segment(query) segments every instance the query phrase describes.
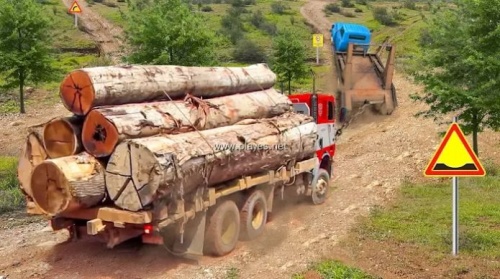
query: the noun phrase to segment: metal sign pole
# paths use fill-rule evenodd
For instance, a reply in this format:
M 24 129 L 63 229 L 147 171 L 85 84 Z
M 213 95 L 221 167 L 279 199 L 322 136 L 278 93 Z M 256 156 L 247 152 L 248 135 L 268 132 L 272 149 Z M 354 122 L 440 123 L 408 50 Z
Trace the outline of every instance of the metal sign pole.
M 316 47 L 316 63 L 318 66 L 319 62 L 319 47 Z
M 459 247 L 458 243 L 459 239 L 458 230 L 458 177 L 452 177 L 453 197 L 452 208 L 453 214 L 452 235 L 452 252 L 455 257 L 458 253 L 458 249 Z
M 77 21 L 78 23 L 78 16 L 75 12 L 74 16 L 76 16 L 74 18 L 75 20 L 74 21 L 76 29 L 78 26 Z
M 459 200 L 458 193 L 458 177 L 454 176 L 452 179 L 452 232 L 452 253 L 455 257 L 458 253 L 459 243 L 458 222 L 458 198 Z M 453 122 L 457 122 L 457 117 L 453 117 Z

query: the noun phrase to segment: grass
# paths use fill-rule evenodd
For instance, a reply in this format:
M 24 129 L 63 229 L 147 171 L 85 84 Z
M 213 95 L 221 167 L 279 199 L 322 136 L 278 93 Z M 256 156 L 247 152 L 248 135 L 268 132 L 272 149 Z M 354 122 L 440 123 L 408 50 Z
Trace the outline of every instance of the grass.
M 2 213 L 18 209 L 23 205 L 24 199 L 23 195 L 20 190 L 18 186 L 17 173 L 17 159 L 14 157 L 10 157 L 0 156 L 0 213 Z
M 338 261 L 332 260 L 326 260 L 319 263 L 315 264 L 310 268 L 309 273 L 312 272 L 318 275 L 322 278 L 335 279 L 373 279 L 377 278 L 370 275 L 357 268 L 350 267 Z M 297 274 L 292 277 L 294 279 L 307 279 L 306 273 Z M 310 278 L 318 278 L 313 276 Z
M 239 270 L 237 268 L 233 267 L 229 268 L 226 272 L 225 279 L 238 279 L 239 277 Z
M 402 187 L 400 199 L 390 208 L 374 210 L 368 223 L 362 226 L 362 233 L 378 240 L 394 240 L 398 242 L 422 245 L 440 253 L 448 253 L 451 246 L 451 199 L 452 195 L 449 180 L 445 183 L 438 183 L 421 185 L 407 184 Z M 500 195 L 500 176 L 489 176 L 479 179 L 459 179 L 459 224 L 460 228 L 459 237 L 460 252 L 472 256 L 482 257 L 490 259 L 500 259 L 500 213 L 498 199 Z

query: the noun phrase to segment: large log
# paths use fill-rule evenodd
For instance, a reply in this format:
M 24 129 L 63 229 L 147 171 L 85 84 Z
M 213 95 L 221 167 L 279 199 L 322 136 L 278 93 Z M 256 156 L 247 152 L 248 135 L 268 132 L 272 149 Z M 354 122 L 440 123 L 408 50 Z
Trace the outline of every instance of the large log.
M 116 145 L 121 141 L 126 139 L 147 137 L 159 134 L 175 134 L 198 130 L 199 131 L 230 125 L 245 119 L 257 119 L 273 117 L 293 110 L 292 103 L 285 95 L 279 94 L 274 88 L 268 90 L 220 97 L 203 100 L 190 95 L 183 101 L 173 101 L 133 104 L 93 109 L 87 116 L 83 126 L 82 139 L 85 150 L 96 157 L 105 157 L 111 155 Z
M 79 154 L 55 159 L 49 159 L 35 167 L 32 174 L 31 181 L 31 185 L 34 201 L 47 215 L 55 215 L 64 212 L 69 212 L 81 208 L 87 208 L 96 205 L 104 199 L 105 195 L 105 181 L 104 177 L 105 173 L 104 168 L 99 161 L 87 153 L 84 152 Z
M 50 158 L 58 158 L 77 154 L 81 152 L 83 148 L 81 141 L 81 134 L 84 117 L 72 116 L 74 117 L 65 117 L 52 120 L 45 125 L 43 131 L 43 141 L 46 151 Z
M 60 87 L 60 96 L 66 108 L 77 115 L 86 115 L 93 107 L 145 102 L 183 98 L 188 93 L 201 97 L 216 97 L 238 93 L 242 93 L 268 89 L 273 86 L 276 80 L 276 75 L 264 64 L 257 64 L 246 67 L 194 67 L 172 66 L 142 66 L 136 65 L 122 67 L 118 66 L 85 68 L 71 72 L 63 81 Z
M 48 156 L 45 150 L 39 132 L 38 134 L 34 128 L 28 135 L 26 141 L 19 158 L 17 171 L 17 175 L 20 187 L 24 194 L 28 196 L 27 198 L 30 199 L 34 196 L 31 189 L 31 175 L 34 168 L 48 158 Z
M 274 169 L 287 164 L 291 161 L 312 158 L 315 152 L 315 142 L 317 134 L 316 125 L 310 116 L 291 113 L 287 113 L 273 118 L 257 120 L 244 120 L 234 125 L 197 132 L 127 140 L 119 144 L 111 156 L 106 169 L 106 186 L 109 195 L 116 205 L 124 209 L 134 211 L 140 210 L 154 201 L 166 196 L 173 192 L 189 193 L 198 187 L 213 186 L 232 179 Z M 233 148 L 237 146 L 241 146 L 242 142 L 247 143 L 247 148 Z M 267 150 L 261 150 L 267 145 Z

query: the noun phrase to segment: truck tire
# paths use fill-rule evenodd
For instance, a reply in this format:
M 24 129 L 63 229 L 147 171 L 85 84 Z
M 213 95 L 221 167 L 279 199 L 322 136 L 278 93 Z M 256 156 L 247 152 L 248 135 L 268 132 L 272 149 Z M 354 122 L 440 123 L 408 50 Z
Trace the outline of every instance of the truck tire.
M 329 192 L 330 184 L 330 176 L 327 170 L 323 169 L 319 169 L 319 177 L 317 182 L 316 185 L 315 191 L 311 194 L 312 200 L 315 205 L 323 204 L 325 202 Z
M 226 200 L 215 206 L 214 210 L 210 212 L 206 228 L 204 251 L 206 255 L 223 256 L 231 252 L 236 246 L 240 232 L 240 217 L 239 210 L 235 202 L 231 200 Z
M 245 202 L 243 207 L 241 210 L 240 217 L 242 228 L 241 227 L 240 238 L 242 240 L 251 240 L 256 238 L 262 234 L 265 228 L 267 221 L 267 200 L 263 191 L 261 190 L 256 190 L 249 196 Z

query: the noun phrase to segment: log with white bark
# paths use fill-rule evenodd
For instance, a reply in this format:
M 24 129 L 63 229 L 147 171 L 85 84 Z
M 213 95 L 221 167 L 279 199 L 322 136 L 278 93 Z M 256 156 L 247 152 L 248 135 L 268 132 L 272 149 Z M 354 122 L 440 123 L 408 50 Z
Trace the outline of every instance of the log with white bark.
M 81 134 L 84 117 L 72 116 L 74 117 L 65 117 L 52 120 L 45 125 L 43 131 L 43 141 L 46 151 L 50 158 L 58 158 L 73 155 L 80 153 L 83 149 L 81 141 Z
M 175 134 L 198 130 L 199 131 L 230 125 L 245 119 L 257 119 L 268 118 L 283 114 L 292 110 L 293 106 L 288 97 L 279 93 L 273 89 L 220 97 L 203 100 L 193 96 L 189 96 L 183 101 L 171 101 L 135 104 L 130 104 L 94 109 L 87 115 L 83 126 L 82 139 L 85 150 L 96 157 L 105 157 L 110 155 L 118 143 L 126 139 L 139 138 L 162 134 Z
M 63 81 L 60 87 L 60 96 L 66 108 L 77 115 L 86 115 L 92 108 L 100 106 L 157 101 L 183 98 L 187 92 L 198 97 L 216 97 L 233 94 L 264 90 L 272 87 L 276 80 L 276 75 L 270 70 L 266 64 L 257 64 L 246 67 L 191 67 L 168 65 L 161 66 L 157 65 L 140 65 L 85 68 L 71 72 Z
M 31 188 L 34 202 L 47 214 L 51 215 L 55 215 L 60 213 L 73 211 L 77 209 L 90 207 L 96 205 L 104 199 L 105 195 L 105 172 L 104 168 L 97 159 L 87 153 L 84 152 L 79 154 L 55 159 L 48 159 L 34 168 L 31 178 Z
M 173 192 L 189 193 L 198 187 L 213 186 L 239 177 L 276 169 L 292 161 L 313 157 L 315 153 L 315 142 L 317 134 L 317 126 L 310 116 L 292 113 L 286 113 L 278 117 L 258 120 L 244 120 L 234 125 L 197 132 L 127 140 L 119 144 L 111 156 L 106 169 L 106 185 L 109 196 L 117 206 L 130 211 L 140 210 L 154 201 L 162 198 Z M 236 146 L 240 147 L 243 142 L 247 144 L 246 148 L 233 148 Z
M 17 174 L 19 185 L 22 191 L 31 199 L 33 195 L 31 188 L 31 175 L 34 168 L 48 158 L 48 156 L 44 148 L 41 138 L 40 134 L 35 131 L 33 131 L 28 134 L 25 144 L 22 150 L 18 163 Z

